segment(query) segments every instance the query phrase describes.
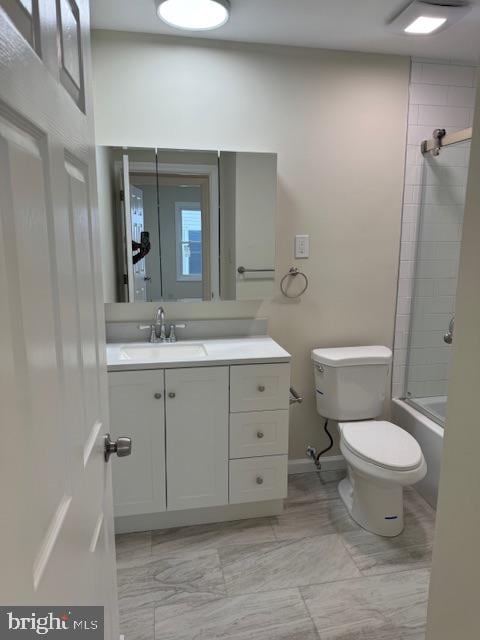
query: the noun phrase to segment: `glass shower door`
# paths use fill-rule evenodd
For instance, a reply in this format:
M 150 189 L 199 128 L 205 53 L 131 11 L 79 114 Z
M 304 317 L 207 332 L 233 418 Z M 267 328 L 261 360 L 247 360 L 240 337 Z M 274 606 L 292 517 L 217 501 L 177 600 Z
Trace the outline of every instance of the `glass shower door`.
M 457 283 L 470 148 L 470 140 L 443 148 L 438 156 L 424 155 L 423 176 L 421 190 L 421 207 L 417 230 L 415 266 L 406 372 L 406 397 L 413 405 L 443 426 L 445 422 L 450 361 L 452 347 L 448 329 L 453 323 Z

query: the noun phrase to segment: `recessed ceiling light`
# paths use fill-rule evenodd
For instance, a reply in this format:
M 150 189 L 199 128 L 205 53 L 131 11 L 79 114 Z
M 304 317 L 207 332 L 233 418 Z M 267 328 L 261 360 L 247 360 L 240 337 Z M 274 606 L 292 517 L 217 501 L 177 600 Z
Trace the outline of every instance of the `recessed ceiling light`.
M 471 9 L 471 0 L 413 0 L 406 6 L 405 6 L 387 22 L 389 30 L 408 36 L 419 36 L 431 34 L 436 34 L 460 21 Z
M 405 32 L 413 34 L 428 34 L 432 33 L 441 27 L 448 19 L 444 17 L 435 17 L 421 16 L 414 20 L 411 24 L 405 28 Z
M 215 29 L 225 24 L 229 18 L 230 8 L 230 2 L 227 0 L 155 0 L 158 17 L 170 26 L 185 30 L 198 31 Z

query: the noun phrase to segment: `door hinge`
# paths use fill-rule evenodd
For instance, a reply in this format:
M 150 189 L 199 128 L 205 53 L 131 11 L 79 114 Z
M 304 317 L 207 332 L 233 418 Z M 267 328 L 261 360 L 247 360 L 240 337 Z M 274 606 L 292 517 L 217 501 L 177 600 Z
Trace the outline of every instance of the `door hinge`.
M 120 190 L 120 201 L 123 202 L 124 202 L 125 196 L 124 190 L 122 190 L 124 189 Z
M 123 283 L 124 285 L 128 285 L 128 276 L 127 274 L 123 274 Z

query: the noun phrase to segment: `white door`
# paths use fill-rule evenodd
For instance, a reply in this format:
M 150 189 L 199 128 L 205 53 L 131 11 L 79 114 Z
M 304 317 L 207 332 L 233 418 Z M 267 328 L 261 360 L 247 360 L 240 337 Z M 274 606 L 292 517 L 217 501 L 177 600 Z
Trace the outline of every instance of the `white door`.
M 104 322 L 96 206 L 96 185 L 90 88 L 89 0 L 0 0 L 0 400 L 2 424 L 2 445 L 0 449 L 0 496 L 3 523 L 0 532 L 0 602 L 35 605 L 103 605 L 105 609 L 105 639 L 118 638 L 110 466 L 103 459 L 104 436 L 108 428 L 107 378 L 105 369 Z
M 131 227 L 132 241 L 138 245 L 141 241 L 141 235 L 144 230 L 144 218 L 143 195 L 142 190 L 130 184 L 130 199 Z M 134 302 L 147 302 L 146 283 L 147 285 L 146 275 L 145 258 L 143 258 L 133 265 L 134 285 Z
M 112 435 L 113 439 L 127 432 L 131 435 L 135 446 L 133 454 L 127 459 L 113 459 L 112 464 L 115 516 L 125 516 L 166 511 L 165 439 L 164 370 L 144 371 L 132 371 L 112 372 L 108 374 L 110 398 L 110 412 Z
M 206 367 L 199 368 L 166 370 L 165 374 L 166 406 L 167 505 L 168 510 L 179 510 L 228 504 L 228 389 L 229 371 L 228 367 Z

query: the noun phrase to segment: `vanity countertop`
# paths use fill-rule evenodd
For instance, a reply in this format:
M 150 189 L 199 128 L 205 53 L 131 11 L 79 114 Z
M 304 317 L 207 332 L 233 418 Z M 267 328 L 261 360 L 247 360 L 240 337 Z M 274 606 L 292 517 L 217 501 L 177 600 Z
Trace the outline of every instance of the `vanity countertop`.
M 177 368 L 182 367 L 231 365 L 242 364 L 260 364 L 290 362 L 291 355 L 271 338 L 267 336 L 248 336 L 250 337 L 197 340 L 180 340 L 174 344 L 164 343 L 151 344 L 147 343 L 107 343 L 107 363 L 108 371 Z

